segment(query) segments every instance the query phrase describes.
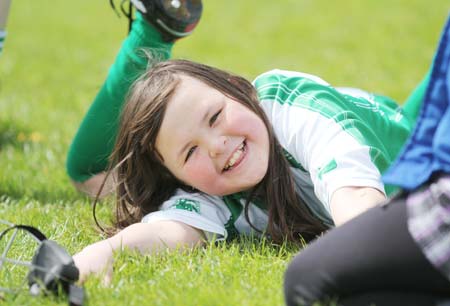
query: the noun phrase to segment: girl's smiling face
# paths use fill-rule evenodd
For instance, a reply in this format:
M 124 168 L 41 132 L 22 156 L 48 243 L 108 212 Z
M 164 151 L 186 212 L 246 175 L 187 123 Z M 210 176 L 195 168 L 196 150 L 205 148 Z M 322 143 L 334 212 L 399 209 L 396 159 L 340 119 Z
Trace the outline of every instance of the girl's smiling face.
M 226 195 L 246 190 L 258 184 L 263 178 L 267 172 L 269 156 L 269 139 L 267 129 L 262 120 L 252 111 L 242 104 L 226 96 L 219 91 L 194 78 L 186 76 L 180 76 L 180 82 L 168 104 L 163 121 L 156 140 L 156 147 L 164 160 L 164 164 L 173 175 L 186 184 L 211 195 Z

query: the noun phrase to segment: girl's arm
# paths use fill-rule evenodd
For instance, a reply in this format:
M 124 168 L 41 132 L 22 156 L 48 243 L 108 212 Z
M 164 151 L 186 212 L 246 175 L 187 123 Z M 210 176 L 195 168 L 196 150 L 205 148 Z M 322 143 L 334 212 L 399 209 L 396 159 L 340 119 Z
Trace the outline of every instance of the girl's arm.
M 180 222 L 172 221 L 159 221 L 152 223 L 137 223 L 129 226 L 112 237 L 90 245 L 85 248 L 80 252 L 73 256 L 76 265 L 80 272 L 79 280 L 82 282 L 86 280 L 87 276 L 92 273 L 96 274 L 105 272 L 105 282 L 109 282 L 111 278 L 112 274 L 113 252 L 120 251 L 125 247 L 131 250 L 139 250 L 143 255 L 151 254 L 164 249 L 190 248 L 204 244 L 204 237 L 203 232 L 199 230 Z
M 369 187 L 343 187 L 336 190 L 332 195 L 330 205 L 332 218 L 336 226 L 340 225 L 372 207 L 373 207 L 382 202 L 386 199 L 385 195 L 377 189 Z

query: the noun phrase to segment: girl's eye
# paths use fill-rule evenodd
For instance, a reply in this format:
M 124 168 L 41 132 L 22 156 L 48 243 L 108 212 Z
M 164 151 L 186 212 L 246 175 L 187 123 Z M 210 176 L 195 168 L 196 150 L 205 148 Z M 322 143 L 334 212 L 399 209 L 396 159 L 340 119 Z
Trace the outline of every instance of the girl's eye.
M 198 146 L 195 146 L 191 147 L 187 153 L 185 161 L 186 163 L 188 160 L 194 152 L 197 147 Z
M 211 126 L 215 123 L 219 116 L 222 110 L 221 108 L 220 110 L 213 115 L 210 119 L 209 122 L 209 126 Z

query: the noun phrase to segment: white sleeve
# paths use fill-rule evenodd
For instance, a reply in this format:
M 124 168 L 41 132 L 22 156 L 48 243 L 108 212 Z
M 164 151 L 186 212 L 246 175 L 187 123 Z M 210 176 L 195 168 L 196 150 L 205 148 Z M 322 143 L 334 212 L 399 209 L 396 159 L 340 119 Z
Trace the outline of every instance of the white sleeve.
M 220 197 L 209 196 L 202 193 L 189 193 L 179 190 L 172 197 L 161 205 L 159 211 L 150 213 L 143 217 L 141 222 L 146 223 L 150 223 L 165 220 L 169 220 L 181 222 L 203 231 L 208 240 L 221 240 L 226 239 L 228 235 L 225 226 L 230 217 L 230 212 Z
M 384 193 L 384 187 L 381 180 L 380 172 L 371 159 L 376 157 L 371 154 L 378 154 L 375 148 L 362 144 L 332 119 L 327 118 L 316 112 L 299 108 L 292 107 L 286 114 L 288 118 L 277 132 L 283 134 L 288 150 L 296 160 L 300 162 L 309 173 L 314 186 L 314 193 L 330 212 L 330 198 L 336 190 L 342 187 L 354 186 L 363 187 L 373 187 Z

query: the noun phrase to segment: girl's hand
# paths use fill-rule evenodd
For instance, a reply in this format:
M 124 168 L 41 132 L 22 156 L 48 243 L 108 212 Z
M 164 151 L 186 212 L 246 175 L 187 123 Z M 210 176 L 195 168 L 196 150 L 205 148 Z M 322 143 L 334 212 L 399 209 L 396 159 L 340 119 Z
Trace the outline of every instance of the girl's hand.
M 107 285 L 111 282 L 113 270 L 113 250 L 108 240 L 103 240 L 88 246 L 78 253 L 73 256 L 75 264 L 79 270 L 79 280 L 82 284 L 90 274 L 99 274 L 104 273 L 103 283 Z

